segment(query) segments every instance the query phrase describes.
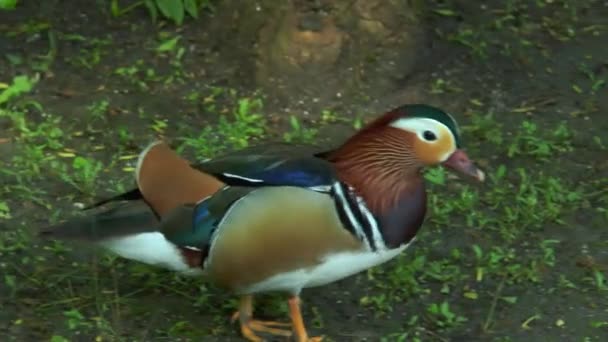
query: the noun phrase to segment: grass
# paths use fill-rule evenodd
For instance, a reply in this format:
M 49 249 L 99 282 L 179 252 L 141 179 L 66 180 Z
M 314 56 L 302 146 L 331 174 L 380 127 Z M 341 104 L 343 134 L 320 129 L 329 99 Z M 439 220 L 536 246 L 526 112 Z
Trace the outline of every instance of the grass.
M 489 175 L 483 186 L 472 185 L 439 167 L 425 172 L 429 185 L 429 217 L 415 244 L 397 260 L 334 285 L 304 291 L 305 316 L 310 327 L 336 341 L 364 338 L 383 341 L 450 341 L 454 340 L 513 341 L 543 340 L 602 341 L 608 337 L 608 261 L 607 257 L 608 187 L 604 114 L 608 105 L 602 97 L 608 74 L 601 64 L 608 52 L 596 43 L 605 39 L 607 25 L 592 13 L 598 2 L 514 1 L 489 2 L 484 10 L 455 1 L 432 2 L 428 17 L 436 31 L 435 39 L 457 57 L 438 66 L 421 89 L 422 102 L 444 104 L 461 120 L 465 147 Z M 144 37 L 137 52 L 123 50 L 116 37 L 106 32 L 60 32 L 45 22 L 32 21 L 13 26 L 5 35 L 16 42 L 29 37 L 42 37 L 39 45 L 26 45 L 32 53 L 5 52 L 11 70 L 0 72 L 0 293 L 0 335 L 5 340 L 167 340 L 234 339 L 238 334 L 227 318 L 238 303 L 235 297 L 197 279 L 190 279 L 75 244 L 39 241 L 32 236 L 37 228 L 70 215 L 98 197 L 130 188 L 137 153 L 149 140 L 164 137 L 191 161 L 263 141 L 326 142 L 342 131 L 360 127 L 371 115 L 364 105 L 342 99 L 340 104 L 330 103 L 325 110 L 307 115 L 278 108 L 270 95 L 243 85 L 240 79 L 225 83 L 225 74 L 201 77 L 200 68 L 219 68 L 217 59 L 209 67 L 192 55 L 189 41 L 201 33 L 190 27 L 175 31 L 164 29 Z M 285 318 L 286 310 L 282 296 L 260 296 L 257 311 L 262 317 Z M 142 30 L 135 25 L 117 34 L 140 38 Z M 65 75 L 85 75 L 86 83 Z

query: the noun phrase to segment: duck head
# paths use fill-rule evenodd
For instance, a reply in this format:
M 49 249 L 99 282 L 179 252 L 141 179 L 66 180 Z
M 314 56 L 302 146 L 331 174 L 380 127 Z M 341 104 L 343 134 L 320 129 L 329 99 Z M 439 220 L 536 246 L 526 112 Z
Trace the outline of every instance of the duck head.
M 409 146 L 412 151 L 411 156 L 420 167 L 443 165 L 463 175 L 471 177 L 478 181 L 483 182 L 485 178 L 484 172 L 478 169 L 461 147 L 460 132 L 456 121 L 450 114 L 432 106 L 424 105 L 407 105 L 397 109 L 387 117 L 395 116 L 388 124 L 388 129 L 395 128 L 404 131 L 404 143 Z
M 485 180 L 485 175 L 471 160 L 461 147 L 460 132 L 456 121 L 450 114 L 438 108 L 422 104 L 413 104 L 399 107 L 379 117 L 354 135 L 332 154 L 331 159 L 347 174 L 349 168 L 363 174 L 373 174 L 377 176 L 397 179 L 418 174 L 422 168 L 442 165 L 461 174 L 481 182 Z

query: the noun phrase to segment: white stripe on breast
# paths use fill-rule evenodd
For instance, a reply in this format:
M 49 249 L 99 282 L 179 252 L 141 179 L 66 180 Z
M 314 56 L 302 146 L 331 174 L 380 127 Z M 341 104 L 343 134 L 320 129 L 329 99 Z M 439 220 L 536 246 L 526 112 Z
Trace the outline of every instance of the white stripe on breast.
M 370 249 L 370 243 L 367 239 L 363 230 L 361 223 L 356 219 L 348 202 L 346 198 L 347 195 L 344 192 L 340 183 L 338 182 L 333 185 L 336 198 L 339 200 L 337 204 L 342 206 L 345 212 L 352 227 L 354 228 L 356 236 L 363 242 L 364 242 L 368 249 Z
M 375 245 L 377 249 L 382 250 L 386 248 L 386 245 L 383 238 L 379 228 L 378 222 L 368 208 L 365 202 L 362 197 L 358 196 L 357 195 L 356 200 L 361 212 L 362 212 L 371 228 L 374 241 L 374 245 Z

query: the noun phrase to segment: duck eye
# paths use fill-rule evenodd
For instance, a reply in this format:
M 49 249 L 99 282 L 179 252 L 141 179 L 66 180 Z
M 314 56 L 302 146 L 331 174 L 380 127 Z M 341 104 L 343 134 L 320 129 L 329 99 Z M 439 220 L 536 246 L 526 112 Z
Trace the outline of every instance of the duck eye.
M 428 141 L 434 141 L 438 138 L 437 137 L 432 131 L 427 130 L 423 132 L 423 138 Z

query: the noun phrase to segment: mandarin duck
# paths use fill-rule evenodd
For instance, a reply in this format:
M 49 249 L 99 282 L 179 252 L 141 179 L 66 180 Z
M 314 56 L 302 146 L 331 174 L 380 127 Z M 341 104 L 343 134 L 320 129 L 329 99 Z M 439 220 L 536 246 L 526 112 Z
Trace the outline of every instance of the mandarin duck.
M 203 274 L 217 284 L 241 296 L 239 308 L 232 319 L 239 321 L 242 335 L 250 341 L 261 341 L 260 333 L 282 336 L 293 336 L 297 342 L 320 341 L 321 337 L 309 337 L 301 315 L 299 297 L 302 289 L 331 283 L 388 261 L 404 251 L 414 239 L 425 218 L 426 204 L 425 187 L 421 169 L 441 164 L 480 181 L 485 177 L 460 147 L 460 135 L 455 119 L 440 109 L 426 105 L 404 105 L 379 117 L 354 134 L 336 149 L 316 153 L 307 147 L 284 145 L 278 149 L 252 148 L 235 152 L 196 164 L 191 164 L 177 154 L 164 142 L 153 142 L 140 154 L 135 173 L 137 188 L 91 205 L 97 207 L 114 202 L 115 206 L 93 215 L 75 218 L 41 231 L 44 237 L 93 241 L 123 257 L 171 269 L 191 275 Z M 255 320 L 253 316 L 252 295 L 277 290 L 287 294 L 291 323 Z

